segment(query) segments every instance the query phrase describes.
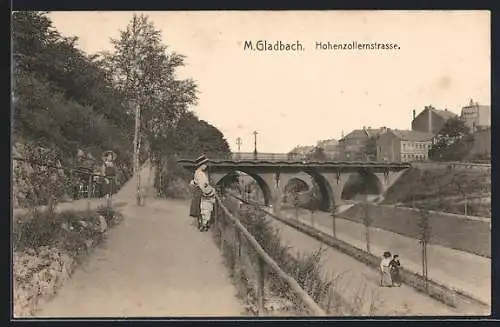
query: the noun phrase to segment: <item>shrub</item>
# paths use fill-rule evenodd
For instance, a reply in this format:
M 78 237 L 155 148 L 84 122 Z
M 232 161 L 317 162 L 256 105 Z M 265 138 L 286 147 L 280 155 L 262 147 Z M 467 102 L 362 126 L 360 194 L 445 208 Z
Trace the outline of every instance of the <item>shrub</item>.
M 283 244 L 279 231 L 271 225 L 270 221 L 266 218 L 264 213 L 250 206 L 244 205 L 237 212 L 241 222 L 255 238 L 270 257 L 306 291 L 327 313 L 339 315 L 348 314 L 361 314 L 363 305 L 370 304 L 370 313 L 374 313 L 374 302 L 367 299 L 367 294 L 356 292 L 353 304 L 347 303 L 339 294 L 335 284 L 336 279 L 339 275 L 333 278 L 327 278 L 322 272 L 322 255 L 325 250 L 321 248 L 312 253 L 292 253 L 291 249 Z M 240 294 L 244 294 L 246 299 L 249 304 L 247 310 L 252 313 L 256 313 L 255 274 L 252 264 L 245 263 L 245 261 L 254 261 L 257 257 L 252 247 L 243 245 L 244 249 L 247 253 L 242 253 L 238 261 L 236 257 L 237 253 L 235 249 L 238 245 L 231 233 L 232 228 L 228 228 L 230 223 L 219 219 L 225 239 L 222 250 L 226 263 L 237 286 Z M 288 284 L 270 269 L 266 269 L 266 290 L 269 294 L 265 294 L 267 308 L 271 313 L 280 315 L 285 312 L 289 315 L 299 314 L 307 311 Z M 234 208 L 228 198 L 226 207 Z M 241 235 L 239 244 L 245 244 Z M 216 234 L 215 239 L 219 241 Z
M 27 144 L 21 145 L 19 144 L 14 150 L 16 156 L 24 159 L 27 161 L 13 160 L 13 184 L 15 191 L 13 195 L 15 204 L 21 206 L 30 206 L 47 205 L 52 200 L 56 201 L 69 193 L 69 176 L 61 169 L 39 165 L 43 164 L 56 167 L 61 165 L 57 154 L 54 150 L 44 147 L 37 146 L 36 144 Z
M 185 169 L 178 164 L 174 156 L 168 156 L 156 163 L 157 167 L 155 173 L 154 186 L 160 196 L 168 198 L 178 198 L 183 199 L 191 197 L 191 191 L 188 185 L 189 182 L 192 177 L 190 172 Z
M 100 216 L 105 217 L 108 224 L 112 226 L 121 220 L 121 214 L 111 209 L 104 212 L 105 208 L 100 207 L 96 212 L 79 211 L 65 211 L 57 214 L 49 210 L 41 212 L 35 210 L 29 214 L 19 218 L 14 224 L 13 229 L 14 265 L 13 269 L 14 297 L 14 316 L 34 315 L 39 299 L 47 299 L 54 295 L 57 289 L 67 280 L 74 269 L 86 256 L 93 247 L 103 240 L 105 233 Z

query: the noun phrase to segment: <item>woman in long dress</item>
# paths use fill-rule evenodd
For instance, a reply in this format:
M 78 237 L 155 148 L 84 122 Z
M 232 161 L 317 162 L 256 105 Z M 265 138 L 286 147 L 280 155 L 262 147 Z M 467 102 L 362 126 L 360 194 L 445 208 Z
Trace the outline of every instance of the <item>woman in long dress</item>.
M 383 253 L 383 257 L 381 261 L 380 266 L 381 280 L 380 285 L 383 287 L 390 287 L 392 286 L 392 282 L 390 270 L 391 254 L 391 253 L 387 251 Z

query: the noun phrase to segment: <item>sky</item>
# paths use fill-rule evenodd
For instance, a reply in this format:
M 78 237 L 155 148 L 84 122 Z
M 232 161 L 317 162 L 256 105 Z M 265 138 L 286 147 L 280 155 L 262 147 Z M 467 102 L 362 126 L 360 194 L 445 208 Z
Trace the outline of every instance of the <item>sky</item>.
M 178 71 L 178 78 L 193 78 L 199 86 L 199 104 L 191 109 L 202 119 L 217 127 L 224 135 L 233 151 L 237 149 L 236 138 L 242 138 L 241 152 L 251 152 L 255 148 L 253 131 L 257 131 L 257 147 L 259 152 L 285 153 L 298 145 L 314 145 L 317 141 L 327 139 L 340 139 L 341 135 L 362 127 L 410 129 L 413 109 L 419 112 L 427 105 L 459 113 L 471 98 L 482 104 L 491 104 L 490 47 L 490 16 L 488 11 L 261 11 L 159 12 L 136 12 L 147 15 L 161 32 L 163 43 L 172 51 L 185 55 L 187 65 Z M 134 12 L 128 11 L 104 11 L 74 12 L 66 11 L 49 13 L 55 27 L 63 36 L 78 36 L 78 47 L 89 54 L 112 49 L 110 38 L 119 38 L 119 31 L 125 29 Z M 399 50 L 316 50 L 316 42 L 349 43 L 354 41 L 361 42 L 398 43 Z M 258 51 L 244 50 L 245 40 L 290 43 L 301 42 L 303 51 Z

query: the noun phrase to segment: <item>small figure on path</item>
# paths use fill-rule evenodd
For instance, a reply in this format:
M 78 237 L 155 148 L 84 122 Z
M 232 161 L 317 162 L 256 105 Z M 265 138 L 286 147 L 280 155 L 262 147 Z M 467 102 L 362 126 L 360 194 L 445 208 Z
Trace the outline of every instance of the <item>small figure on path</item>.
M 108 205 L 111 198 L 115 191 L 115 180 L 116 172 L 114 162 L 116 159 L 116 154 L 112 151 L 108 150 L 103 153 L 104 164 L 103 165 L 103 170 L 102 172 L 104 176 L 104 191 Z
M 401 265 L 399 259 L 399 255 L 395 254 L 390 262 L 390 269 L 393 286 L 401 286 L 401 282 L 400 269 Z
M 199 207 L 200 213 L 198 216 L 198 227 L 200 231 L 207 231 L 209 228 L 209 224 L 215 202 L 215 189 L 210 185 L 207 171 L 208 167 L 208 159 L 202 154 L 195 162 L 195 166 L 196 168 L 193 179 L 190 184 L 194 191 L 190 215 L 192 216 L 196 216 L 196 206 L 198 200 L 196 198 L 196 188 L 198 188 L 200 193 L 199 192 L 200 203 Z
M 392 281 L 390 271 L 391 253 L 387 251 L 383 253 L 383 257 L 380 264 L 380 269 L 381 277 L 380 286 L 385 287 L 391 287 L 392 285 Z

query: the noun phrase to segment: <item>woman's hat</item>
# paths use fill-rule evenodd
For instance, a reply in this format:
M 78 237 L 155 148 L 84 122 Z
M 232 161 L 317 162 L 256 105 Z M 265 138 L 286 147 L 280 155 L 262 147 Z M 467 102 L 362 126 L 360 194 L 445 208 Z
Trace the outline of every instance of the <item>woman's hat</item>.
M 205 164 L 209 161 L 208 158 L 204 155 L 202 155 L 195 160 L 195 165 L 197 168 L 204 164 Z
M 111 154 L 112 158 L 112 161 L 115 161 L 117 157 L 117 156 L 115 152 L 111 150 L 106 150 L 108 151 L 103 152 L 102 157 L 103 161 L 105 161 L 108 155 Z

